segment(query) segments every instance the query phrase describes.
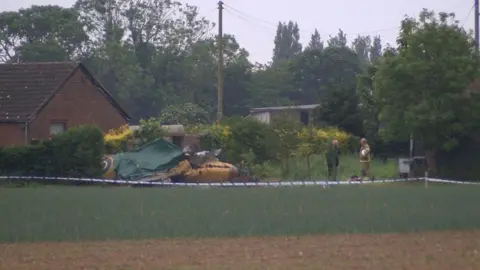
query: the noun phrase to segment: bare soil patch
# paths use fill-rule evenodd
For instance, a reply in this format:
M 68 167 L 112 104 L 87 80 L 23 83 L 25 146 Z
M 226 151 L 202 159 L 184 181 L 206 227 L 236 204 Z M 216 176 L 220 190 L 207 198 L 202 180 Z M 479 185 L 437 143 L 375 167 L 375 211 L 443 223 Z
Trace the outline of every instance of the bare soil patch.
M 472 231 L 438 232 L 399 234 L 326 235 L 321 235 L 298 237 L 275 237 L 190 240 L 186 239 L 131 241 L 122 241 L 63 243 L 0 244 L 0 269 L 33 269 L 37 270 L 80 269 L 239 269 L 365 269 L 373 270 L 418 269 L 446 270 L 457 269 L 480 269 L 480 230 Z

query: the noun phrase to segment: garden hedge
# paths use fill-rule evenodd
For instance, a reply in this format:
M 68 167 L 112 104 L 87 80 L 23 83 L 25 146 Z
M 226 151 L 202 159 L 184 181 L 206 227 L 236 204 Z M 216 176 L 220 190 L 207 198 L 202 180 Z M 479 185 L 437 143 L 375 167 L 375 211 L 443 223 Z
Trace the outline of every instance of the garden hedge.
M 21 146 L 9 147 L 0 149 L 0 175 L 7 176 L 46 176 L 69 177 L 100 177 L 102 173 L 101 163 L 105 149 L 102 130 L 94 126 L 78 126 L 70 129 L 64 133 L 59 134 L 47 141 L 43 141 L 36 145 Z

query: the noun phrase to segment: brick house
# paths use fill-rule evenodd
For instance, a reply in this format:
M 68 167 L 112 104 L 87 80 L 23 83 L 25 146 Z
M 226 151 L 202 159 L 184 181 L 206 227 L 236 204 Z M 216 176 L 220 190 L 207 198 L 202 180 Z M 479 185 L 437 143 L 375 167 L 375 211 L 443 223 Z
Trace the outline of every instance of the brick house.
M 88 69 L 82 63 L 62 62 L 48 62 L 44 63 L 30 63 L 0 64 L 0 146 L 23 145 L 28 144 L 33 141 L 48 139 L 53 135 L 64 131 L 70 127 L 85 124 L 92 124 L 97 125 L 105 132 L 112 128 L 117 128 L 122 125 L 128 124 L 129 116 L 119 105 L 108 91 L 99 83 Z

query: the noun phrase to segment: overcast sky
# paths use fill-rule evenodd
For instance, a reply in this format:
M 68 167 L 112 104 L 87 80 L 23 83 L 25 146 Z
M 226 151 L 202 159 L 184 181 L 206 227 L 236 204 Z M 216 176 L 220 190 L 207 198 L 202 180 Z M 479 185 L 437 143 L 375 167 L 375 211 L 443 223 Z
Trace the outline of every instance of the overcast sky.
M 432 9 L 438 12 L 443 11 L 455 13 L 459 21 L 464 22 L 467 29 L 473 28 L 473 12 L 470 13 L 474 0 L 405 0 L 401 1 L 381 0 L 365 0 L 361 1 L 347 0 L 326 1 L 316 0 L 275 1 L 271 0 L 223 0 L 226 5 L 224 15 L 224 32 L 234 34 L 241 46 L 246 48 L 250 53 L 250 61 L 265 63 L 271 59 L 275 32 L 278 21 L 296 20 L 300 27 L 302 43 L 306 45 L 313 30 L 317 28 L 324 40 L 337 33 L 339 28 L 345 32 L 350 43 L 357 34 L 368 35 L 380 35 L 384 43 L 395 43 L 399 25 L 405 14 L 415 17 L 424 8 Z M 40 5 L 50 5 L 71 6 L 76 0 L 2 0 L 0 4 L 1 11 L 20 9 L 28 7 L 33 4 Z M 190 0 L 182 1 L 199 7 L 200 14 L 217 23 L 217 0 Z

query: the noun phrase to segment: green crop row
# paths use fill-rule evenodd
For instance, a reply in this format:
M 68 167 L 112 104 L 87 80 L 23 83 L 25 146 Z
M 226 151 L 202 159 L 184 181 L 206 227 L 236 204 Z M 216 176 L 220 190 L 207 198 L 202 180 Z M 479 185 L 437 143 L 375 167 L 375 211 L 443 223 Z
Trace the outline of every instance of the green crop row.
M 37 241 L 70 241 L 186 237 L 226 237 L 272 235 L 299 235 L 319 233 L 348 233 L 403 232 L 440 229 L 465 229 L 480 228 L 479 194 L 480 188 L 476 186 L 450 185 L 430 186 L 426 189 L 420 185 L 378 185 L 318 187 L 280 188 L 191 189 L 183 188 L 160 189 L 156 188 L 100 187 L 76 187 L 60 186 L 33 188 L 0 188 L 0 211 L 2 218 L 0 225 L 0 242 Z

